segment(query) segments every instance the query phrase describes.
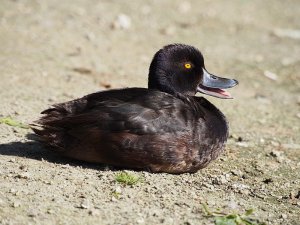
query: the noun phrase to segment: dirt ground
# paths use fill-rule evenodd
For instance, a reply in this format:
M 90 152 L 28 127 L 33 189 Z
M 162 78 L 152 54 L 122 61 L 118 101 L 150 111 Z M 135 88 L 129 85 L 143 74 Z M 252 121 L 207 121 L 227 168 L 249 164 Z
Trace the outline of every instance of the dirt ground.
M 229 120 L 231 136 L 228 141 L 226 152 L 217 160 L 204 169 L 194 174 L 173 175 L 128 171 L 143 178 L 143 182 L 129 187 L 114 181 L 118 170 L 104 165 L 89 164 L 68 160 L 55 155 L 35 141 L 30 130 L 0 123 L 0 224 L 178 224 L 214 224 L 214 218 L 205 216 L 202 204 L 206 204 L 212 211 L 218 209 L 226 213 L 235 212 L 242 213 L 247 209 L 255 209 L 252 217 L 267 224 L 300 224 L 300 35 L 300 2 L 296 0 L 279 1 L 241 0 L 224 1 L 220 0 L 190 1 L 171 0 L 165 1 L 124 1 L 107 0 L 41 1 L 1 0 L 0 8 L 0 117 L 9 117 L 24 123 L 30 123 L 39 117 L 39 112 L 51 105 L 106 88 L 133 87 L 146 87 L 148 67 L 154 53 L 164 45 L 177 42 L 194 45 L 202 51 L 205 57 L 207 69 L 211 72 L 239 80 L 240 85 L 230 90 L 235 100 L 222 100 L 206 97 L 222 110 Z

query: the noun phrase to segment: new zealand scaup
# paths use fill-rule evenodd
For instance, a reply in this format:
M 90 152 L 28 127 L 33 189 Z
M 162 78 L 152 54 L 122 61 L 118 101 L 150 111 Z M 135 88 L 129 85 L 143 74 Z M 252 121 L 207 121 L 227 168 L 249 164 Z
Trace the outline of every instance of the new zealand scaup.
M 212 104 L 206 98 L 193 96 L 198 92 L 224 99 L 232 98 L 230 94 L 223 89 L 234 87 L 238 82 L 233 79 L 221 78 L 211 74 L 205 69 L 203 57 L 199 50 L 191 46 L 180 44 L 172 44 L 160 49 L 155 55 L 149 69 L 148 89 L 144 88 L 130 88 L 109 90 L 90 94 L 81 98 L 58 104 L 42 112 L 43 116 L 36 123 L 33 129 L 43 142 L 65 156 L 84 161 L 108 164 L 121 167 L 151 170 L 153 172 L 181 173 L 188 172 L 194 172 L 207 166 L 209 162 L 217 158 L 223 150 L 228 134 L 228 126 L 224 115 Z

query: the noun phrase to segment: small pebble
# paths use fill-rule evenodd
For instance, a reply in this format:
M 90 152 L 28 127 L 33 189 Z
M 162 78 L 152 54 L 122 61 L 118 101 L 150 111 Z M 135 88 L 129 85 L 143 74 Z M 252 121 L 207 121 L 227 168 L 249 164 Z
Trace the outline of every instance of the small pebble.
M 230 174 L 226 174 L 224 175 L 227 181 L 230 181 Z
M 139 218 L 135 221 L 139 224 L 141 224 L 145 223 L 145 220 L 143 218 Z
M 66 165 L 62 165 L 61 168 L 65 168 L 63 169 L 68 168 L 71 166 L 68 164 L 64 164 Z
M 238 137 L 237 135 L 233 133 L 233 134 L 230 135 L 230 138 L 237 139 L 238 139 L 239 135 Z
M 275 29 L 273 32 L 275 36 L 282 38 L 283 38 L 300 39 L 300 30 L 294 29 L 287 29 L 277 28 L 279 29 Z
M 115 189 L 115 193 L 117 194 L 121 194 L 122 192 L 122 190 L 120 186 L 117 186 Z
M 116 197 L 112 196 L 111 199 L 112 202 L 116 202 L 118 199 Z
M 12 207 L 16 208 L 21 206 L 20 202 L 14 202 L 12 206 Z
M 215 178 L 212 183 L 215 184 L 219 185 L 226 184 L 228 181 L 225 176 L 221 175 L 221 176 Z
M 112 28 L 115 29 L 122 29 L 126 30 L 130 28 L 131 26 L 131 18 L 128 16 L 124 14 L 119 14 L 114 22 L 113 21 Z
M 89 209 L 91 206 L 90 202 L 86 199 L 84 200 L 83 201 L 80 206 L 80 208 L 85 209 Z
M 235 144 L 238 146 L 243 147 L 245 147 L 246 148 L 250 146 L 245 142 L 239 142 Z
M 245 190 L 239 190 L 240 193 L 245 195 L 249 195 L 250 193 L 251 192 L 247 189 L 243 189 Z
M 100 86 L 106 88 L 111 88 L 111 84 L 106 82 L 102 82 L 104 81 L 100 82 Z
M 11 158 L 8 162 L 16 162 L 16 159 L 15 158 Z
M 281 156 L 281 152 L 274 150 L 269 153 L 270 155 L 271 156 L 277 158 Z
M 231 170 L 230 172 L 235 176 L 241 176 L 244 174 L 239 170 Z
M 93 32 L 89 32 L 85 34 L 85 38 L 89 41 L 94 41 L 96 38 L 95 34 Z
M 17 191 L 16 189 L 12 188 L 9 190 L 9 193 L 15 194 Z
M 49 185 L 53 184 L 53 181 L 44 181 L 45 184 Z
M 281 218 L 283 219 L 287 219 L 287 215 L 285 214 L 281 214 Z
M 265 143 L 265 139 L 264 138 L 260 138 L 260 140 L 259 140 L 261 144 L 264 144 Z
M 274 81 L 278 80 L 277 79 L 277 75 L 274 73 L 267 70 L 265 71 L 264 72 L 264 76 Z
M 55 211 L 52 209 L 48 209 L 47 212 L 49 214 L 54 214 Z

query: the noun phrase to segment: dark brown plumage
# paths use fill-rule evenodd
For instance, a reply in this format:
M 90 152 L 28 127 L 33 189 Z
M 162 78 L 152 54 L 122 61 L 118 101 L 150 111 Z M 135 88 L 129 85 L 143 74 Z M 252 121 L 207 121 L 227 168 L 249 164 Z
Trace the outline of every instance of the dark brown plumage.
M 130 168 L 148 169 L 154 172 L 164 172 L 173 173 L 194 172 L 206 166 L 222 152 L 228 135 L 228 129 L 225 117 L 219 110 L 204 98 L 193 96 L 197 91 L 223 98 L 230 98 L 230 94 L 219 88 L 227 88 L 236 85 L 238 81 L 217 77 L 210 74 L 205 70 L 203 57 L 198 50 L 190 46 L 177 44 L 164 47 L 155 55 L 150 67 L 149 78 L 149 89 L 143 88 L 132 88 L 104 91 L 91 94 L 79 99 L 55 105 L 51 108 L 42 112 L 43 116 L 33 129 L 43 142 L 52 147 L 63 155 L 68 157 L 85 161 L 101 163 Z

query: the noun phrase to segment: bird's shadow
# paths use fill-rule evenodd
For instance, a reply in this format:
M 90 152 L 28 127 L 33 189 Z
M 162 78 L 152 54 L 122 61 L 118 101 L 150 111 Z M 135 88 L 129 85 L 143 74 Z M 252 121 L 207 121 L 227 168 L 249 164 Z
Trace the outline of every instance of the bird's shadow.
M 52 163 L 65 165 L 67 164 L 71 166 L 80 166 L 83 168 L 87 168 L 104 171 L 110 170 L 117 171 L 123 168 L 112 167 L 107 165 L 101 164 L 89 163 L 85 162 L 64 157 L 55 152 L 48 149 L 42 144 L 39 142 L 37 137 L 33 134 L 28 134 L 27 136 L 28 142 L 12 142 L 4 144 L 0 144 L 0 155 L 14 156 L 19 157 L 28 158 L 41 161 L 47 161 Z

